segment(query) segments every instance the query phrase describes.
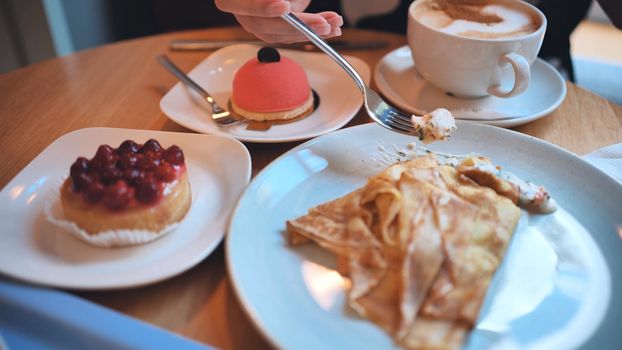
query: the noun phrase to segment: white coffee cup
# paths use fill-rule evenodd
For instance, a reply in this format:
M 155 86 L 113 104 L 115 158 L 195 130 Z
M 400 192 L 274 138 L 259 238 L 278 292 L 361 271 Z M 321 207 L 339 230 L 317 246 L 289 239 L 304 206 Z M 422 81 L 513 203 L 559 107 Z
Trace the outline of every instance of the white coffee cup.
M 490 94 L 500 97 L 512 97 L 527 90 L 530 78 L 530 66 L 535 60 L 542 44 L 546 27 L 546 18 L 537 8 L 525 2 L 517 0 L 494 0 L 489 2 L 521 11 L 534 20 L 535 27 L 533 32 L 494 38 L 480 37 L 455 33 L 443 28 L 435 28 L 430 25 L 430 17 L 423 19 L 422 11 L 428 11 L 426 7 L 437 0 L 417 0 L 410 5 L 408 13 L 408 44 L 411 49 L 416 70 L 425 80 L 439 88 L 458 97 L 471 98 L 483 97 Z M 503 90 L 502 85 L 507 85 L 514 76 L 513 87 Z M 464 22 L 455 23 L 461 27 Z M 427 25 L 422 22 L 427 21 Z

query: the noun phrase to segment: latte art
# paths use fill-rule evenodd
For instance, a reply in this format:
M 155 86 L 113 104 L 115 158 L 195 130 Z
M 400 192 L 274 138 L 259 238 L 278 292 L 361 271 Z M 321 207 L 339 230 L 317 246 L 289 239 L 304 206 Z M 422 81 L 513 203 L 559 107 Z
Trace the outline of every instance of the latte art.
M 427 26 L 449 34 L 467 37 L 490 39 L 515 37 L 522 36 L 535 32 L 541 25 L 538 17 L 524 9 L 518 8 L 502 1 L 444 0 L 424 0 L 422 4 L 416 7 L 415 16 L 420 22 Z

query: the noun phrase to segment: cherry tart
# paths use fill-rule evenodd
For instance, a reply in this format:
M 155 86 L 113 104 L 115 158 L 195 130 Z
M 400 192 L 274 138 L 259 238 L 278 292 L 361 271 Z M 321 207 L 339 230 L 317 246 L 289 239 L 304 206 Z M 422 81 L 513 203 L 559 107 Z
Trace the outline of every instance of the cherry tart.
M 150 139 L 142 145 L 127 139 L 116 148 L 106 145 L 100 145 L 92 158 L 78 157 L 71 166 L 70 175 L 64 182 L 60 191 L 61 202 L 66 219 L 75 222 L 78 227 L 91 234 L 112 230 L 145 230 L 157 232 L 171 224 L 180 221 L 186 214 L 191 204 L 191 195 L 183 151 L 178 146 L 174 145 L 164 149 L 156 139 Z

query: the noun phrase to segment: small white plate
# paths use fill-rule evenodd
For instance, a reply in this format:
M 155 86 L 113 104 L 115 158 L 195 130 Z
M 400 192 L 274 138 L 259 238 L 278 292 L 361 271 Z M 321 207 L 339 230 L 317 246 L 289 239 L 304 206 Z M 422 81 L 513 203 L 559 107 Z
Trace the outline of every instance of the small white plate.
M 564 100 L 566 93 L 566 84 L 561 75 L 548 63 L 538 58 L 531 68 L 531 79 L 528 89 L 523 93 L 517 96 L 509 98 L 502 98 L 490 96 L 484 98 L 470 99 L 457 98 L 450 95 L 426 82 L 417 72 L 408 46 L 404 46 L 390 52 L 384 56 L 375 68 L 374 77 L 380 92 L 396 106 L 408 112 L 417 114 L 417 110 L 431 111 L 441 107 L 451 110 L 456 118 L 466 120 L 475 118 L 480 119 L 490 119 L 477 122 L 504 127 L 511 127 L 523 124 L 545 116 L 555 110 Z M 508 84 L 514 80 L 509 77 L 505 80 Z M 504 118 L 504 120 L 492 120 L 498 118 Z
M 198 132 L 230 136 L 242 141 L 267 143 L 276 142 L 286 142 L 312 138 L 339 129 L 354 117 L 362 105 L 362 95 L 350 77 L 331 59 L 323 53 L 313 53 L 291 50 L 279 49 L 280 54 L 297 62 L 305 69 L 311 86 L 319 95 L 320 103 L 318 108 L 310 115 L 296 122 L 272 126 L 268 131 L 246 130 L 246 124 L 222 127 L 211 120 L 208 107 L 187 90 L 181 83 L 177 83 L 160 101 L 160 108 L 171 120 L 183 126 Z M 241 44 L 218 49 L 187 74 L 215 98 L 220 105 L 226 108 L 231 94 L 232 80 L 238 68 L 248 60 L 255 56 L 260 46 Z M 345 56 L 358 72 L 367 84 L 370 79 L 370 70 L 365 62 L 355 57 Z
M 222 239 L 232 208 L 250 179 L 251 169 L 250 155 L 244 145 L 233 139 L 220 136 L 109 128 L 88 128 L 69 133 L 54 141 L 13 179 L 0 193 L 0 272 L 18 279 L 43 285 L 75 289 L 110 289 L 139 286 L 159 281 L 178 274 L 197 264 L 213 251 Z M 128 138 L 141 143 L 153 137 L 164 146 L 176 144 L 184 150 L 192 195 L 192 202 L 189 212 L 176 230 L 150 243 L 124 248 L 98 248 L 78 240 L 47 221 L 43 211 L 46 200 L 59 188 L 60 180 L 67 176 L 70 166 L 78 156 L 91 157 L 100 143 L 116 146 Z
M 449 141 L 434 143 L 429 147 L 435 151 L 459 154 L 474 152 L 490 156 L 495 163 L 523 178 L 546 186 L 560 205 L 555 213 L 547 215 L 530 214 L 524 211 L 502 264 L 489 289 L 476 326 L 465 345 L 465 349 L 567 349 L 572 348 L 603 349 L 622 342 L 620 327 L 622 291 L 622 240 L 617 231 L 622 223 L 622 186 L 590 164 L 571 153 L 551 144 L 510 130 L 474 123 L 458 121 L 458 130 Z M 277 349 L 378 349 L 393 348 L 392 340 L 377 326 L 356 316 L 345 308 L 344 281 L 336 271 L 333 255 L 313 244 L 297 247 L 288 246 L 284 237 L 285 221 L 305 214 L 310 207 L 341 196 L 363 185 L 368 177 L 384 169 L 381 160 L 395 161 L 400 157 L 395 147 L 404 149 L 414 138 L 391 132 L 373 123 L 337 131 L 302 144 L 278 158 L 254 178 L 241 197 L 234 211 L 226 240 L 227 265 L 234 288 L 250 317 Z

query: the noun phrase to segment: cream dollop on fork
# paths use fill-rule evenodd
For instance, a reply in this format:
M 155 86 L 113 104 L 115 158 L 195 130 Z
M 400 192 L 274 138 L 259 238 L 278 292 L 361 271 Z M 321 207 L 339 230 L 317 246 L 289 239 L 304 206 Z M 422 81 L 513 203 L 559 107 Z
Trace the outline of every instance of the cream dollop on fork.
M 457 129 L 453 115 L 449 110 L 442 108 L 438 108 L 430 113 L 422 116 L 413 115 L 411 119 L 414 127 L 418 131 L 420 136 L 420 140 L 426 144 L 435 141 L 448 139 L 451 134 Z

